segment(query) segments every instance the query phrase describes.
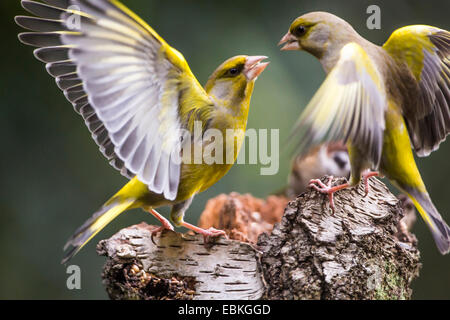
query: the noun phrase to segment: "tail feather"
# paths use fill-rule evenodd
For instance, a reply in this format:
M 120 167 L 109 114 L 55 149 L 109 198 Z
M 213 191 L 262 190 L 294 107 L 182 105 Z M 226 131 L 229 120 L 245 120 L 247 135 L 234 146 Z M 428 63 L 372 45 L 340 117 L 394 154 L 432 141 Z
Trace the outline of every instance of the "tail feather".
M 444 255 L 450 252 L 450 228 L 439 213 L 433 204 L 428 194 L 412 188 L 409 190 L 407 189 L 408 194 L 414 203 L 415 206 L 429 227 L 432 233 L 433 237 L 440 252 Z
M 76 231 L 69 239 L 64 247 L 64 251 L 71 247 L 65 254 L 61 263 L 64 264 L 70 260 L 83 246 L 99 232 L 110 222 L 123 212 L 131 207 L 135 201 L 131 200 L 127 200 L 113 199 L 109 201 L 96 212 L 80 227 Z

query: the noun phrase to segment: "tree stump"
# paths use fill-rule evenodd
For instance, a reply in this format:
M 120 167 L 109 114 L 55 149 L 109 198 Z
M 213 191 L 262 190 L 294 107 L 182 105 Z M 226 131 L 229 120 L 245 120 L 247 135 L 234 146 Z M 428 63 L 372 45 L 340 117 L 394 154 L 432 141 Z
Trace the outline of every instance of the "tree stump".
M 239 239 L 253 238 L 255 230 L 262 230 L 256 243 L 221 238 L 210 244 L 205 245 L 201 236 L 166 231 L 152 241 L 151 234 L 155 227 L 143 223 L 123 229 L 109 239 L 100 241 L 97 247 L 98 253 L 107 257 L 102 276 L 107 291 L 111 299 L 409 299 L 411 295 L 410 283 L 418 274 L 420 266 L 415 237 L 407 231 L 404 214 L 400 201 L 378 179 L 370 179 L 370 193 L 364 198 L 364 186 L 338 192 L 335 196 L 336 211 L 332 213 L 326 196 L 312 190 L 307 191 L 288 204 L 280 223 L 275 224 L 271 234 L 263 220 L 259 226 L 254 219 L 246 218 L 255 216 L 254 206 L 242 196 L 235 194 L 217 200 L 221 207 L 206 214 L 217 217 L 218 221 L 208 221 L 213 226 L 224 220 L 229 228 L 224 228 L 230 235 L 237 234 Z M 258 208 L 261 212 L 261 200 L 257 198 Z M 343 181 L 339 179 L 332 182 L 336 184 Z M 241 232 L 249 232 L 249 237 Z M 238 224 L 249 224 L 243 227 Z

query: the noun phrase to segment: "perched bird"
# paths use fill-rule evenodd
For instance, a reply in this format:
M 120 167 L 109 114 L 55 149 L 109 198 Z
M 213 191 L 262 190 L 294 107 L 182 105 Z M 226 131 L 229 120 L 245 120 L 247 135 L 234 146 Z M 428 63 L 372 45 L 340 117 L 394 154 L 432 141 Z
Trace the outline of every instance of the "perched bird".
M 238 56 L 228 59 L 215 70 L 203 88 L 195 78 L 182 54 L 170 46 L 146 23 L 117 0 L 46 0 L 42 3 L 22 0 L 22 7 L 38 17 L 16 16 L 16 23 L 32 32 L 20 33 L 19 38 L 24 44 L 39 47 L 34 53 L 36 58 L 46 63 L 47 70 L 56 80 L 58 86 L 84 120 L 100 150 L 114 167 L 131 180 L 111 198 L 88 220 L 81 226 L 69 240 L 65 248 L 72 246 L 63 259 L 63 264 L 74 255 L 94 236 L 120 213 L 133 208 L 143 208 L 155 216 L 163 224 L 159 231 L 165 228 L 174 230 L 169 221 L 154 210 L 160 206 L 172 206 L 170 217 L 175 226 L 183 226 L 207 237 L 223 235 L 223 231 L 212 229 L 204 230 L 184 221 L 183 217 L 194 196 L 210 187 L 226 174 L 236 158 L 244 136 L 250 103 L 255 81 L 268 64 L 265 56 Z M 211 143 L 202 139 L 210 128 L 225 134 L 226 129 L 235 129 L 237 134 L 219 146 L 224 154 L 234 154 L 232 161 L 206 163 L 203 159 L 194 158 L 195 150 Z M 197 138 L 195 130 L 197 125 L 199 130 Z
M 316 180 L 311 180 L 311 186 L 323 193 L 328 194 L 333 208 L 333 193 L 341 189 L 357 185 L 363 176 L 366 184 L 369 177 L 380 174 L 388 177 L 391 182 L 410 197 L 431 231 L 440 252 L 445 255 L 450 249 L 450 229 L 436 209 L 431 200 L 415 163 L 411 146 L 419 156 L 426 156 L 437 149 L 450 131 L 450 33 L 446 30 L 424 25 L 406 26 L 395 31 L 383 46 L 378 46 L 361 37 L 347 22 L 332 14 L 323 12 L 312 12 L 299 17 L 291 24 L 288 33 L 280 40 L 281 50 L 304 50 L 318 58 L 327 74 L 326 79 L 301 115 L 293 134 L 301 136 L 300 148 L 306 150 L 308 146 L 324 141 L 344 140 L 348 145 L 351 167 L 351 176 L 348 183 L 336 186 Z
M 350 174 L 350 162 L 346 146 L 340 142 L 333 143 L 325 143 L 312 148 L 305 154 L 299 155 L 293 159 L 290 173 L 288 179 L 288 185 L 286 188 L 285 193 L 287 197 L 292 198 L 306 191 L 309 183 L 313 178 L 321 177 L 326 175 L 344 177 L 348 178 Z

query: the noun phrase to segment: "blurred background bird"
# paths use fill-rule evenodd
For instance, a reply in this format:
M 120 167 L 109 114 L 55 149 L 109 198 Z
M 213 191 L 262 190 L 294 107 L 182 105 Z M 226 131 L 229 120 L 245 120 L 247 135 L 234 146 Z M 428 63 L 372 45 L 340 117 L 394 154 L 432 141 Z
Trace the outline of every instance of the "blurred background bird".
M 324 143 L 310 149 L 307 153 L 296 156 L 293 160 L 291 166 L 291 170 L 288 177 L 288 184 L 284 192 L 287 197 L 292 199 L 307 190 L 310 180 L 318 177 L 322 177 L 326 175 L 338 177 L 344 177 L 349 178 L 350 172 L 350 163 L 346 145 L 341 142 L 333 142 L 331 143 Z
M 280 50 L 304 50 L 318 58 L 328 76 L 302 114 L 294 131 L 300 141 L 300 149 L 308 150 L 309 146 L 324 141 L 344 140 L 347 144 L 351 163 L 351 175 L 348 183 L 336 187 L 316 179 L 311 181 L 310 186 L 329 196 L 331 206 L 334 211 L 333 193 L 341 189 L 357 185 L 363 176 L 367 192 L 368 178 L 379 174 L 387 176 L 392 183 L 409 196 L 430 229 L 441 255 L 450 252 L 450 229 L 432 203 L 415 162 L 411 146 L 419 156 L 427 156 L 437 149 L 450 131 L 450 32 L 432 26 L 414 25 L 401 28 L 394 32 L 383 46 L 378 46 L 363 38 L 343 19 L 326 12 L 312 12 L 296 18 L 279 44 L 285 44 Z
M 194 196 L 210 187 L 225 175 L 236 158 L 242 142 L 247 122 L 250 100 L 256 79 L 266 67 L 265 56 L 236 56 L 222 63 L 210 77 L 204 88 L 197 82 L 182 54 L 170 46 L 146 23 L 122 4 L 114 0 L 46 0 L 42 3 L 22 0 L 22 7 L 37 17 L 16 16 L 16 23 L 32 32 L 21 33 L 18 38 L 25 44 L 38 47 L 34 52 L 36 58 L 46 63 L 47 71 L 55 78 L 58 86 L 84 120 L 100 150 L 114 168 L 131 180 L 109 200 L 88 220 L 81 226 L 69 240 L 66 247 L 70 247 L 62 262 L 66 262 L 76 253 L 97 233 L 122 212 L 134 208 L 143 208 L 155 216 L 162 224 L 161 229 L 174 229 L 169 221 L 153 209 L 162 206 L 172 206 L 171 219 L 176 226 L 183 226 L 207 237 L 223 235 L 222 231 L 213 228 L 205 230 L 185 222 L 183 217 Z M 203 149 L 212 141 L 203 141 L 202 137 L 209 129 L 217 129 L 225 136 L 225 129 L 236 129 L 237 135 L 226 140 L 221 146 L 224 156 L 231 153 L 235 157 L 229 162 L 206 164 L 203 160 L 194 163 L 195 148 Z M 199 126 L 199 137 L 195 137 L 197 122 Z

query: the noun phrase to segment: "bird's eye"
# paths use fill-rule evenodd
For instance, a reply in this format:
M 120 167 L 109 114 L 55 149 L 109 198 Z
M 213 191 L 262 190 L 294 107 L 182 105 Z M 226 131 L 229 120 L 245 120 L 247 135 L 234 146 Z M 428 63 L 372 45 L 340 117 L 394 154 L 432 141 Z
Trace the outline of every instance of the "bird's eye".
M 304 26 L 300 25 L 301 26 L 296 27 L 294 32 L 296 36 L 302 36 L 305 32 L 306 30 Z
M 239 75 L 242 71 L 244 68 L 244 64 L 238 64 L 228 69 L 226 69 L 226 71 L 224 75 L 226 77 L 235 77 Z
M 230 70 L 228 71 L 231 76 L 234 76 L 238 74 L 239 72 L 238 68 L 230 68 L 232 69 L 228 69 Z
M 347 160 L 347 155 L 346 153 L 338 152 L 334 154 L 333 159 L 340 169 L 344 169 L 346 166 L 348 161 Z

